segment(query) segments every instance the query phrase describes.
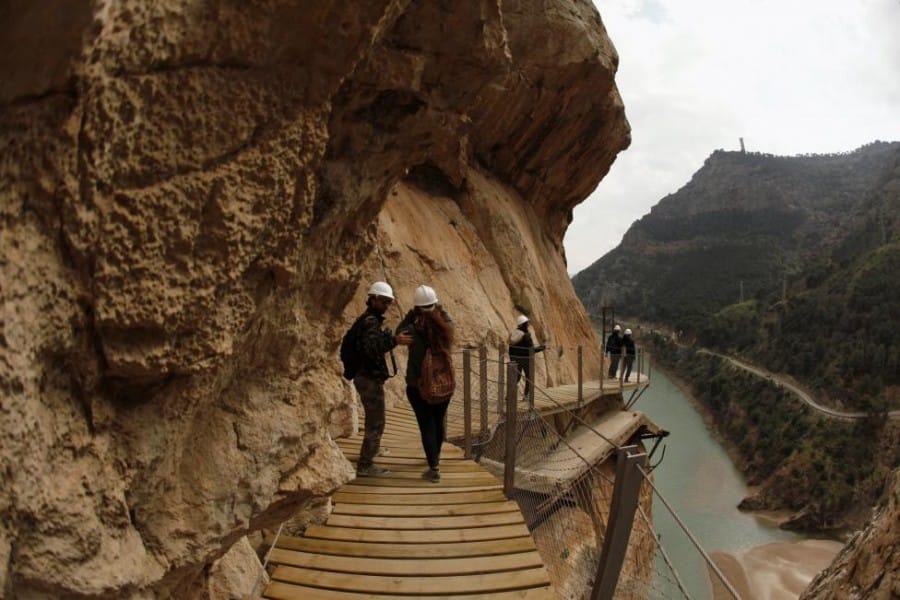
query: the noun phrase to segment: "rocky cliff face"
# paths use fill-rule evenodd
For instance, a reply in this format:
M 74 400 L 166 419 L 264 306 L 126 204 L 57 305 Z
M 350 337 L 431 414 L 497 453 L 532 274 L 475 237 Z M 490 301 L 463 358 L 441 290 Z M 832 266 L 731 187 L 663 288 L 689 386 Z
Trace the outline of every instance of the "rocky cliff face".
M 895 470 L 885 485 L 885 493 L 871 520 L 864 529 L 856 533 L 845 546 L 831 566 L 817 576 L 802 595 L 801 600 L 851 599 L 886 600 L 900 597 L 900 470 Z
M 387 272 L 402 298 L 424 280 L 434 285 L 459 324 L 462 341 L 500 340 L 517 308 L 530 312 L 541 336 L 571 346 L 592 337 L 592 329 L 566 278 L 561 242 L 574 205 L 584 199 L 628 142 L 629 130 L 614 82 L 617 57 L 592 4 L 583 0 L 473 2 L 386 0 L 316 4 L 295 0 L 196 2 L 190 0 L 58 2 L 7 2 L 0 11 L 0 233 L 3 309 L 0 342 L 0 589 L 6 598 L 213 597 L 223 584 L 208 581 L 212 563 L 253 531 L 273 525 L 326 496 L 352 474 L 332 438 L 352 426 L 352 405 L 341 391 L 335 352 L 345 323 L 361 306 L 362 286 Z M 564 361 L 545 377 L 564 377 L 573 369 Z

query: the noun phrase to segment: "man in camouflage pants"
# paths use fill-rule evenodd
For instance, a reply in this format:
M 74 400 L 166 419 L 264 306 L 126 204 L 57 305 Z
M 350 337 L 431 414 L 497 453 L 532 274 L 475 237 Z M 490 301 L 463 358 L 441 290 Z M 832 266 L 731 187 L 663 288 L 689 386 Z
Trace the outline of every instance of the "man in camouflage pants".
M 354 385 L 360 396 L 365 414 L 364 436 L 357 465 L 357 477 L 372 477 L 386 475 L 388 471 L 373 464 L 373 460 L 378 451 L 385 424 L 385 410 L 384 383 L 389 376 L 388 370 L 384 355 L 398 345 L 409 345 L 412 340 L 408 333 L 400 333 L 395 336 L 390 329 L 381 328 L 385 319 L 384 314 L 393 301 L 394 297 L 391 286 L 384 282 L 375 282 L 370 288 L 366 303 L 367 309 L 363 316 L 359 342 L 363 357 L 361 366 L 353 381 Z

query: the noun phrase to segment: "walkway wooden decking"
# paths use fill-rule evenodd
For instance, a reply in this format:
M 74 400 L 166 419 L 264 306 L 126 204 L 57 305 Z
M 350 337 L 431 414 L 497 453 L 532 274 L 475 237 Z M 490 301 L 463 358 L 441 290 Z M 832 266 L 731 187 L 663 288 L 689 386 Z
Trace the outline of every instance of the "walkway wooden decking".
M 507 500 L 502 492 L 502 483 L 450 444 L 444 444 L 441 467 L 442 482 L 435 484 L 420 478 L 426 467 L 415 419 L 409 408 L 388 409 L 383 444 L 390 452 L 376 459 L 376 463 L 392 471 L 386 477 L 357 479 L 343 486 L 333 497 L 334 509 L 325 525 L 311 525 L 301 537 L 281 536 L 268 559 L 275 568 L 263 597 L 275 600 L 383 600 L 418 597 L 470 600 L 549 599 L 554 597 L 547 572 L 516 503 Z M 358 435 L 337 441 L 349 460 L 355 463 L 362 438 Z
M 575 409 L 578 405 L 578 384 L 567 384 L 548 388 L 540 392 L 535 392 L 535 408 L 543 415 L 547 415 L 562 411 Z M 591 380 L 582 382 L 582 405 L 591 403 L 606 395 L 624 394 L 648 386 L 650 382 L 646 375 L 642 374 L 639 382 L 633 373 L 631 382 L 624 382 L 617 379 Z

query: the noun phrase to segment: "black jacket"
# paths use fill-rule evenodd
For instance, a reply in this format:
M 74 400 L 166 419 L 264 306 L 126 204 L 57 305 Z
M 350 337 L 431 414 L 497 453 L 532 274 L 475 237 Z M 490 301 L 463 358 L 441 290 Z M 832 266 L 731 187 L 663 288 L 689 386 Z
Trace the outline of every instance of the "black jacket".
M 622 337 L 616 335 L 616 332 L 612 332 L 607 339 L 605 348 L 606 352 L 612 355 L 621 355 L 622 353 L 623 341 Z
M 636 356 L 636 348 L 635 343 L 633 339 L 630 335 L 623 336 L 622 345 L 624 348 L 626 356 Z
M 529 357 L 529 351 L 533 348 L 535 353 L 545 350 L 545 345 L 541 345 L 535 346 L 531 334 L 527 330 L 517 329 L 523 333 L 522 337 L 516 342 L 510 344 L 509 351 L 510 358 L 518 362 L 523 361 L 527 361 Z
M 358 374 L 371 379 L 383 382 L 390 376 L 384 354 L 396 346 L 393 335 L 390 330 L 381 327 L 385 317 L 370 308 L 363 314 L 362 329 L 360 336 L 360 346 L 363 356 L 363 360 Z
M 423 332 L 418 329 L 415 325 L 416 312 L 413 308 L 404 317 L 396 329 L 397 334 L 406 329 L 412 335 L 413 340 L 411 344 L 408 348 L 408 358 L 406 370 L 406 380 L 407 386 L 418 387 L 419 379 L 421 375 L 421 370 L 427 348 L 427 341 Z M 438 305 L 434 308 L 439 311 L 444 321 L 452 328 L 454 327 L 452 320 L 442 306 Z

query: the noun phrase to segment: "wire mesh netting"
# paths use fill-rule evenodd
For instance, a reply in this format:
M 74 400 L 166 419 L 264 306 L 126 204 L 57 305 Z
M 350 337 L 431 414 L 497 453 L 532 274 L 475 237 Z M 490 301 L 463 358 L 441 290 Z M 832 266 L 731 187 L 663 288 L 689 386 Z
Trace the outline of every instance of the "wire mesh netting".
M 607 394 L 605 387 L 591 397 L 591 404 L 561 400 L 559 394 L 533 381 L 557 381 L 558 385 L 567 385 L 560 375 L 570 370 L 569 360 L 579 349 L 548 348 L 549 354 L 531 379 L 522 368 L 511 369 L 503 348 L 491 350 L 482 347 L 455 351 L 454 359 L 459 387 L 447 415 L 448 441 L 469 450 L 470 456 L 501 480 L 507 479 L 508 440 L 515 450 L 509 495 L 518 503 L 560 598 L 577 599 L 589 597 L 597 575 L 609 520 L 616 475 L 616 457 L 622 446 L 592 426 L 592 418 L 609 413 L 623 413 L 623 395 Z M 652 475 L 642 471 L 638 507 L 614 597 L 624 600 L 690 598 L 652 523 Z M 594 367 L 581 362 L 581 378 L 587 399 L 591 381 L 601 381 L 608 368 L 607 360 L 594 362 Z M 648 380 L 649 361 L 636 360 L 631 376 Z M 514 407 L 515 419 L 507 419 L 507 407 Z M 612 385 L 622 384 L 622 370 Z M 571 379 L 579 379 L 577 366 Z

